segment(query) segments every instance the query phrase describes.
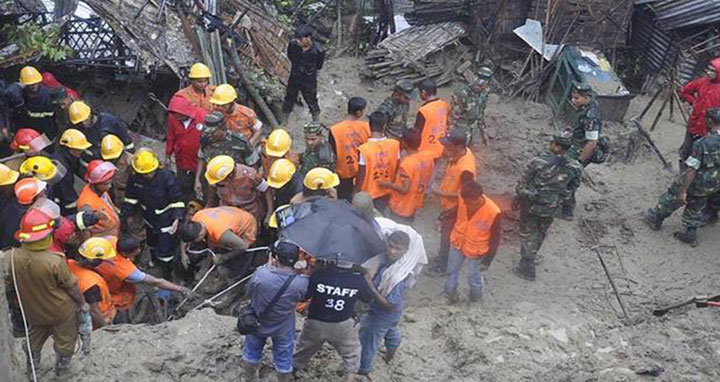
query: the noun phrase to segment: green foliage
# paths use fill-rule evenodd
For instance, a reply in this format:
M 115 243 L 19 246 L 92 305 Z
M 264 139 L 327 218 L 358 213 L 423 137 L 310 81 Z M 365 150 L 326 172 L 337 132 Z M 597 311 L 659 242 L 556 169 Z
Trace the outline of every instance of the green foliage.
M 20 26 L 10 25 L 4 26 L 0 31 L 8 40 L 18 45 L 20 54 L 36 51 L 40 52 L 42 56 L 56 62 L 68 58 L 72 53 L 72 49 L 63 44 L 59 43 L 60 30 L 58 26 L 53 26 L 45 30 L 35 23 L 27 23 Z

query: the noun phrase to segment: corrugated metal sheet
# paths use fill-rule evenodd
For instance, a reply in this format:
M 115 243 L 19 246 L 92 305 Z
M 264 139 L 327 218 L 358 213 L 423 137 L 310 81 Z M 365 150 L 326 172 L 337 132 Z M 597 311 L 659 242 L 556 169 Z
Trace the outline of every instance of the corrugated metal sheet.
M 666 30 L 672 30 L 685 27 L 702 25 L 716 23 L 720 22 L 720 0 L 665 0 L 650 5 L 657 15 L 657 19 L 661 26 Z

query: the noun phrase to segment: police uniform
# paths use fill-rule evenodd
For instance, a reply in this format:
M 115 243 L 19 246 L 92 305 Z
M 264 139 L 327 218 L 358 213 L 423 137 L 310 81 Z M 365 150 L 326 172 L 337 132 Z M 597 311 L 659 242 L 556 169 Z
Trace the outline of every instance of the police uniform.
M 521 260 L 519 272 L 527 278 L 534 279 L 537 254 L 544 240 L 555 215 L 560 208 L 563 196 L 568 192 L 574 192 L 580 185 L 583 168 L 579 161 L 566 153 L 562 155 L 551 154 L 537 156 L 531 161 L 516 188 L 517 197 L 516 201 L 519 205 L 520 213 Z M 571 134 L 567 132 L 556 133 L 553 139 L 556 144 L 563 147 L 569 147 L 571 143 Z
M 177 184 L 173 173 L 166 169 L 162 168 L 156 170 L 152 179 L 147 179 L 140 175 L 134 173 L 129 177 L 121 210 L 124 217 L 132 216 L 134 211 L 138 208 L 142 209 L 142 214 L 145 224 L 148 245 L 155 261 L 165 264 L 166 272 L 169 268 L 169 263 L 174 259 L 178 243 L 172 232 L 172 228 L 174 221 L 183 219 L 185 212 L 185 207 L 180 189 Z
M 409 103 L 402 103 L 396 100 L 394 96 L 390 96 L 383 101 L 377 109 L 376 111 L 385 113 L 388 118 L 388 123 L 385 131 L 385 135 L 390 138 L 401 139 L 407 127 L 407 123 L 409 110 Z M 412 81 L 406 80 L 399 80 L 394 87 L 394 93 L 400 93 L 411 97 L 414 87 Z
M 302 155 L 301 154 L 299 172 L 303 179 L 307 172 L 316 167 L 323 167 L 335 172 L 335 157 L 334 152 L 327 140 L 323 138 L 322 142 L 314 148 L 306 148 Z M 312 121 L 304 126 L 304 130 L 305 134 L 314 134 L 321 135 L 326 126 Z
M 490 91 L 487 85 L 492 75 L 492 71 L 488 68 L 483 67 L 478 71 L 476 82 L 472 84 L 463 85 L 456 89 L 453 94 L 451 100 L 451 115 L 453 128 L 458 127 L 464 128 L 468 133 L 468 145 L 471 145 L 474 140 L 475 136 L 478 132 L 486 145 L 487 143 L 484 132 L 485 126 L 484 116 Z

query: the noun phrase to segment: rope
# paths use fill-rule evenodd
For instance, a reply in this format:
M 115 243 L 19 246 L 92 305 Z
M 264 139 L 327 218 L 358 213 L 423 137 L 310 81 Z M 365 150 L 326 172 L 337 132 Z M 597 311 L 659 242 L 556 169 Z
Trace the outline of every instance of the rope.
M 22 316 L 23 320 L 28 356 L 31 367 L 33 382 L 37 382 L 37 375 L 31 348 L 30 343 L 28 326 L 26 317 L 23 305 L 20 296 L 17 283 L 14 260 L 14 256 L 15 248 L 13 248 L 10 255 L 11 257 L 11 269 L 13 278 L 13 282 Z

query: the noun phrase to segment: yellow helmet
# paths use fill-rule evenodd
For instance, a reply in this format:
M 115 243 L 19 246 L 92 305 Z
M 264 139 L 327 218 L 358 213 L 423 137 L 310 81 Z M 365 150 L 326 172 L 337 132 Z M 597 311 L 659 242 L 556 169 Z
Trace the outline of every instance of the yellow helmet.
M 68 109 L 69 119 L 72 124 L 78 124 L 85 121 L 90 117 L 91 113 L 91 109 L 85 102 L 81 101 L 75 101 L 71 103 Z
M 20 74 L 20 82 L 25 85 L 33 85 L 42 82 L 42 76 L 40 72 L 34 67 L 30 66 L 26 66 L 21 69 Z
M 235 88 L 228 84 L 221 84 L 215 89 L 210 99 L 210 103 L 218 105 L 225 105 L 231 103 L 237 99 L 237 94 Z
M 335 187 L 340 184 L 339 176 L 335 173 L 328 169 L 323 167 L 317 167 L 310 170 L 306 175 L 303 182 L 305 187 L 311 190 L 320 190 L 318 189 L 326 190 Z
M 57 168 L 51 159 L 43 156 L 36 156 L 27 159 L 21 163 L 19 170 L 24 175 L 30 175 L 42 181 L 48 181 L 54 178 L 57 173 Z
M 275 209 L 276 210 L 272 213 L 268 222 L 268 226 L 271 228 L 278 228 L 278 224 L 276 214 L 280 211 L 290 206 L 291 205 L 287 204 L 279 207 Z
M 107 260 L 115 257 L 117 254 L 113 244 L 108 239 L 101 237 L 92 237 L 83 242 L 78 249 L 78 252 L 84 257 L 91 260 Z
M 137 151 L 134 155 L 132 159 L 132 166 L 135 171 L 140 174 L 147 174 L 152 172 L 158 169 L 159 165 L 159 161 L 155 153 L 149 149 L 145 148 Z
M 227 155 L 220 155 L 214 157 L 208 162 L 206 171 L 204 176 L 210 185 L 214 185 L 226 179 L 235 168 L 235 160 L 231 157 Z
M 267 139 L 264 150 L 268 156 L 281 158 L 288 152 L 292 144 L 292 140 L 289 134 L 286 130 L 282 129 L 276 129 L 270 133 Z
M 291 161 L 287 159 L 282 158 L 275 161 L 271 166 L 268 172 L 267 177 L 267 184 L 271 187 L 278 189 L 282 187 L 290 181 L 296 170 L 295 165 Z
M 68 129 L 63 132 L 60 138 L 59 144 L 67 147 L 73 149 L 83 150 L 87 149 L 93 145 L 87 140 L 87 139 L 84 133 L 78 130 L 74 129 Z
M 122 154 L 124 149 L 124 144 L 118 136 L 111 134 L 109 134 L 102 138 L 101 143 L 101 155 L 104 160 L 111 160 L 119 158 Z
M 191 66 L 188 76 L 188 78 L 193 79 L 198 79 L 211 78 L 211 72 L 208 66 L 202 63 L 196 63 Z
M 0 163 L 0 186 L 12 185 L 16 182 L 19 176 L 19 172 L 15 171 L 11 169 L 5 165 Z

